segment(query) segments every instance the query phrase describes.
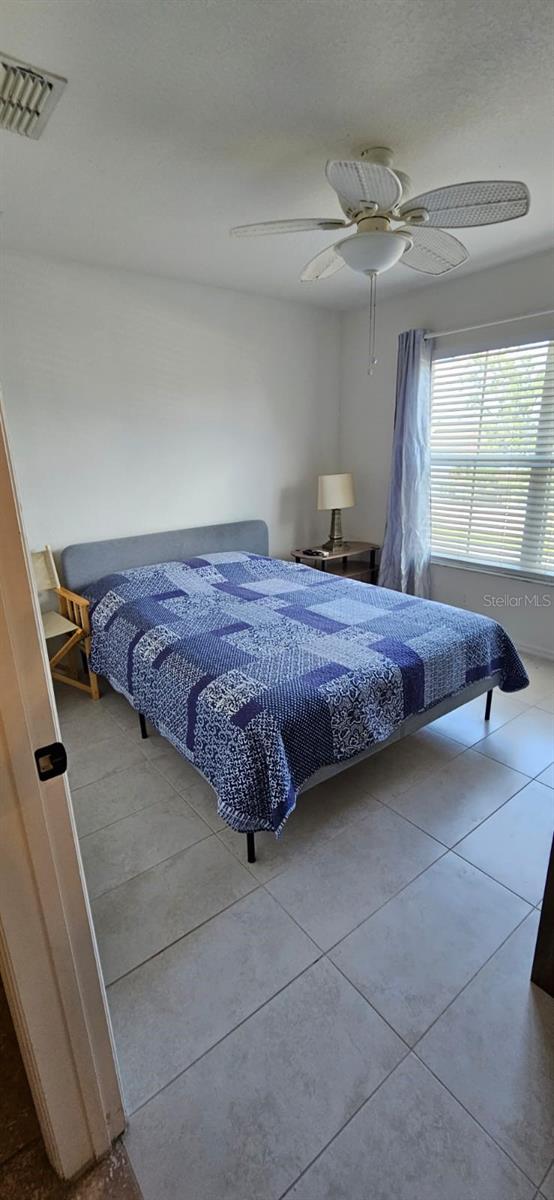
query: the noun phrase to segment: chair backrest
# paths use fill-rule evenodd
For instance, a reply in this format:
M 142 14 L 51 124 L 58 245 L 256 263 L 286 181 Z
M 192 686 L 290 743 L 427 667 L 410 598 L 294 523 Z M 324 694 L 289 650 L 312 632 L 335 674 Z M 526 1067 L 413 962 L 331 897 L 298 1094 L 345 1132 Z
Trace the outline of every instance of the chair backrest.
M 43 550 L 35 551 L 31 553 L 33 571 L 36 588 L 39 593 L 52 590 L 60 586 L 60 583 L 51 547 L 47 544 Z

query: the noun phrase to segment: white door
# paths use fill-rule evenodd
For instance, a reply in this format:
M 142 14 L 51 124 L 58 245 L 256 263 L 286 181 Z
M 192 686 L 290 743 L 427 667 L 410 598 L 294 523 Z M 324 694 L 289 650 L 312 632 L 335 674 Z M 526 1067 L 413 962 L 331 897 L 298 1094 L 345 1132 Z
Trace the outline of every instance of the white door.
M 69 786 L 65 775 L 40 782 L 34 752 L 61 739 L 37 602 L 31 580 L 30 565 L 10 458 L 3 406 L 0 398 L 0 968 L 49 1157 L 59 1174 L 68 1179 L 108 1151 L 114 1137 L 122 1133 L 125 1122 L 109 1017 L 71 806 Z

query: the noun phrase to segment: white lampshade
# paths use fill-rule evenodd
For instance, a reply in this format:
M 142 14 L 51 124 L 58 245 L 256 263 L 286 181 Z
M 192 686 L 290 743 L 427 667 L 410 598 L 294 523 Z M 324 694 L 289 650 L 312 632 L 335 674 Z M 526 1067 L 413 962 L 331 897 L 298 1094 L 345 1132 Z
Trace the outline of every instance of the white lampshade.
M 355 503 L 353 480 L 351 473 L 323 475 L 318 477 L 318 510 L 340 509 L 352 507 Z

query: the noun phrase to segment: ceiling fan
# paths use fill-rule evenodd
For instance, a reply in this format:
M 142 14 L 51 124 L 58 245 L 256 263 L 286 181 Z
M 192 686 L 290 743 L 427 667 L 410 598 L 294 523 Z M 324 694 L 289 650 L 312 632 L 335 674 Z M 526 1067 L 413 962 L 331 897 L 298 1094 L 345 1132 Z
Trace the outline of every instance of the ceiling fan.
M 469 257 L 466 247 L 443 228 L 472 227 L 507 221 L 524 216 L 528 212 L 530 199 L 526 184 L 514 181 L 483 181 L 460 183 L 422 193 L 410 199 L 411 181 L 405 173 L 392 167 L 393 152 L 384 146 L 362 151 L 361 160 L 328 161 L 325 168 L 327 180 L 335 191 L 346 219 L 309 218 L 257 223 L 233 228 L 230 233 L 236 237 L 318 230 L 342 230 L 357 226 L 356 232 L 326 248 L 307 263 L 300 276 L 301 282 L 312 282 L 329 277 L 346 265 L 368 276 L 370 287 L 370 340 L 369 371 L 375 363 L 375 305 L 377 276 L 399 263 L 427 275 L 441 275 L 461 265 Z

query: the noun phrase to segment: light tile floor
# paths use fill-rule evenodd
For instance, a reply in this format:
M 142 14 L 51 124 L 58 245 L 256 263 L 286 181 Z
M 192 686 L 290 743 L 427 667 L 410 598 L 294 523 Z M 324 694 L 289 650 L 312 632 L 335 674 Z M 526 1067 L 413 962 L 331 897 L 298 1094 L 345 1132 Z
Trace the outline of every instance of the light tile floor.
M 257 834 L 257 864 L 246 864 L 245 841 L 220 821 L 210 787 L 155 732 L 143 743 L 136 717 L 123 698 L 109 691 L 97 705 L 65 688 L 59 692 L 60 717 L 68 754 L 74 807 L 130 1119 L 126 1145 L 146 1200 L 478 1200 L 554 1200 L 554 1001 L 528 982 L 554 815 L 553 663 L 527 658 L 532 687 L 512 697 L 496 692 L 488 730 L 481 698 L 301 798 L 281 841 Z

